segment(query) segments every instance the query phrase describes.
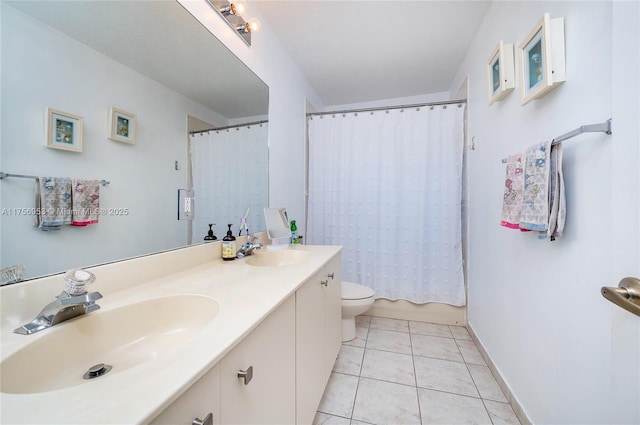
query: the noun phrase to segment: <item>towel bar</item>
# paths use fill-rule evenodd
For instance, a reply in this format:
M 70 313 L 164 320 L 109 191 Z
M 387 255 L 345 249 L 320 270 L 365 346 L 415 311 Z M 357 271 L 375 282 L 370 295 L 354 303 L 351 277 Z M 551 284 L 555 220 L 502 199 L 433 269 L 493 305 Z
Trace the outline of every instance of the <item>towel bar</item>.
M 604 297 L 615 304 L 640 317 L 640 280 L 630 277 L 625 277 L 619 283 L 618 288 L 612 287 L 602 287 L 601 292 Z
M 608 120 L 602 123 L 586 125 L 583 125 L 576 129 L 564 134 L 557 137 L 553 139 L 552 144 L 553 145 L 565 140 L 572 138 L 583 133 L 590 132 L 602 132 L 611 135 L 612 133 L 611 125 L 612 119 L 608 119 Z M 508 159 L 502 159 L 502 163 L 506 163 Z
M 7 177 L 28 178 L 33 179 L 37 179 L 40 177 L 36 176 L 16 174 L 15 174 L 0 172 L 0 180 L 1 180 Z M 103 179 L 99 181 L 102 186 L 105 187 L 110 184 L 110 182 Z

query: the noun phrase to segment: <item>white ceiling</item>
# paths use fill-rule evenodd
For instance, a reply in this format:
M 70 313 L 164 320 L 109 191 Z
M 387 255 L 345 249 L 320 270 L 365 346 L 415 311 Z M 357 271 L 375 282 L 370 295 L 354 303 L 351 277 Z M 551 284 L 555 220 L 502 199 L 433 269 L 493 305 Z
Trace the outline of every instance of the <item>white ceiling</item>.
M 490 1 L 372 0 L 253 0 L 249 5 L 249 16 L 253 7 L 257 8 L 266 24 L 275 33 L 326 105 L 339 105 L 449 91 L 453 79 L 490 5 Z

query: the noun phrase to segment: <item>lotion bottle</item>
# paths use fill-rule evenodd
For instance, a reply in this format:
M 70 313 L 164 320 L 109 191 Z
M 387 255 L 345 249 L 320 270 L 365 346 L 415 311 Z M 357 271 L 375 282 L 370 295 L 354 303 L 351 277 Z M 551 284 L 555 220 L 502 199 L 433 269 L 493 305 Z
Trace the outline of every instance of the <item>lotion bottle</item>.
M 237 239 L 233 236 L 231 228 L 232 224 L 228 224 L 228 228 L 227 235 L 223 238 L 222 243 L 222 259 L 226 261 L 234 260 L 236 257 L 236 245 L 235 240 Z

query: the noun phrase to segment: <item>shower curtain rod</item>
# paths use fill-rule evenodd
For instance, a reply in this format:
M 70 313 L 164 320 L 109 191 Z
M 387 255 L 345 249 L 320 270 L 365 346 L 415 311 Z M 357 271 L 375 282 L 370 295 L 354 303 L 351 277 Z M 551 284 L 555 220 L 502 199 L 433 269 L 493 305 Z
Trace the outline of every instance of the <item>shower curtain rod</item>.
M 464 104 L 467 102 L 466 99 L 456 100 L 435 102 L 416 104 L 400 105 L 396 106 L 378 107 L 356 109 L 346 110 L 341 110 L 325 112 L 321 112 L 307 113 L 306 116 L 309 117 L 321 115 L 338 114 L 350 113 L 367 112 L 379 111 L 383 110 L 402 109 L 420 108 L 421 107 L 437 106 L 453 104 Z
M 268 123 L 268 120 L 261 120 L 263 121 L 258 121 L 239 124 L 221 127 L 216 127 L 208 129 L 193 131 L 189 132 L 190 135 L 201 134 L 206 132 L 226 130 L 234 128 L 239 128 L 244 126 L 248 126 L 261 124 Z

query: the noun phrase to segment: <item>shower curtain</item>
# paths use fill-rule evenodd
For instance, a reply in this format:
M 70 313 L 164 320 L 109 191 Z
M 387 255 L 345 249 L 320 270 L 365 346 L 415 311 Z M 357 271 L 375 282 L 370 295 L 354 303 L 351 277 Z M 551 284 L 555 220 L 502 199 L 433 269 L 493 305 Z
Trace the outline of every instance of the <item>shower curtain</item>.
M 233 234 L 237 236 L 241 219 L 249 207 L 248 226 L 250 233 L 259 230 L 259 226 L 264 229 L 264 207 L 268 205 L 268 182 L 265 177 L 268 173 L 267 123 L 238 127 L 222 130 L 215 130 L 190 136 L 190 144 L 193 187 L 195 198 L 195 214 L 192 222 L 193 242 L 203 241 L 209 229 L 208 224 L 215 223 L 214 230 L 219 240 L 226 235 L 227 224 L 232 224 Z
M 428 107 L 384 110 L 380 111 L 311 116 L 308 121 L 309 141 L 309 197 L 307 239 L 310 244 L 343 245 L 343 279 L 372 287 L 377 297 L 393 300 L 402 299 L 417 303 L 437 302 L 460 306 L 465 304 L 461 234 L 461 213 L 464 106 L 455 104 Z

